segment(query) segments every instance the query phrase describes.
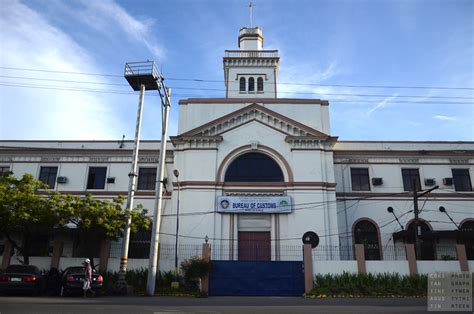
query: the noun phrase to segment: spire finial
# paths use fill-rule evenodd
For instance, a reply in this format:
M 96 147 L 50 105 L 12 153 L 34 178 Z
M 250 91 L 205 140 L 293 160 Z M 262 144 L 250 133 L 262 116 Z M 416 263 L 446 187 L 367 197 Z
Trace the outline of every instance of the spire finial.
M 252 0 L 250 0 L 249 2 L 249 6 L 250 22 L 250 28 L 252 28 Z

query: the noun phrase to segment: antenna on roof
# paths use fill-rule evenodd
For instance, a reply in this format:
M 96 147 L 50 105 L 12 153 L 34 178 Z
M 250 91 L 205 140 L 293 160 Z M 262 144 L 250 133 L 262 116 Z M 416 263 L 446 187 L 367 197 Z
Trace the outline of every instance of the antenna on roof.
M 250 0 L 249 5 L 250 22 L 250 28 L 252 28 L 252 0 Z

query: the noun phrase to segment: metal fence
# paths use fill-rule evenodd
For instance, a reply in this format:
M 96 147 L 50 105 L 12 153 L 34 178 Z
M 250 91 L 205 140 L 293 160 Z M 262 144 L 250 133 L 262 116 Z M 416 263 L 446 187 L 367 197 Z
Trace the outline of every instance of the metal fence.
M 251 246 L 246 246 L 245 248 L 239 247 L 237 241 L 233 245 L 228 243 L 222 244 L 211 244 L 211 260 L 257 260 L 302 261 L 303 257 L 303 245 L 282 245 L 274 246 L 276 245 L 258 246 L 259 245 Z

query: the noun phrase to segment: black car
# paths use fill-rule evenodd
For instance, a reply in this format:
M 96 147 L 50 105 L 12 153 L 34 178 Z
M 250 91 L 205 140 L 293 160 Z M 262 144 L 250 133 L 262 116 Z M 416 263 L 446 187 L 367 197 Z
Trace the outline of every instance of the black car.
M 75 267 L 69 267 L 64 270 L 61 275 L 61 279 L 60 295 L 65 296 L 74 293 L 82 292 L 84 279 L 85 279 L 85 268 L 81 266 Z M 92 278 L 91 289 L 98 294 L 100 289 L 103 284 L 103 277 L 97 273 L 94 268 L 92 271 Z
M 34 295 L 39 295 L 44 288 L 44 279 L 38 267 L 31 265 L 11 265 L 6 268 L 4 273 L 0 274 L 0 292 L 4 294 L 9 293 L 25 292 Z

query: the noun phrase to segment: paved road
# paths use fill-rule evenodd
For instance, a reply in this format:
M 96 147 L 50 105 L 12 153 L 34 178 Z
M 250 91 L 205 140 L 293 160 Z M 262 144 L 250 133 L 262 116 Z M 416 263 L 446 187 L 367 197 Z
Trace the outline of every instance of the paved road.
M 32 297 L 13 296 L 9 297 L 0 297 L 0 313 L 122 313 L 214 313 L 325 313 L 426 313 L 426 299 L 315 299 L 293 298 L 261 297 L 216 297 L 204 298 L 164 297 L 105 297 L 84 299 L 80 297 L 61 298 L 57 297 Z

